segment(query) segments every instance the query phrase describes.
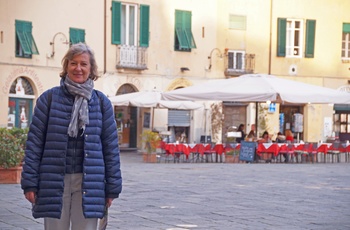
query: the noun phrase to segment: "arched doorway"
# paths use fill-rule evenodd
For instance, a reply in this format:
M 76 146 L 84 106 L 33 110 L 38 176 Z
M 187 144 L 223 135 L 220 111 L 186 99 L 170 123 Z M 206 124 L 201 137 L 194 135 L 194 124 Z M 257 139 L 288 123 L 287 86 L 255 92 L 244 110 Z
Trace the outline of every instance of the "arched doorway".
M 35 99 L 33 88 L 29 81 L 24 77 L 18 77 L 12 84 L 9 92 L 8 113 L 8 122 L 7 127 L 10 128 L 14 127 L 23 128 L 27 128 L 31 122 L 32 118 L 33 104 L 34 97 Z
M 137 122 L 138 108 L 131 106 L 114 106 L 115 117 L 116 121 L 118 130 L 118 136 L 120 147 L 125 148 L 137 148 Z M 130 84 L 123 84 L 117 91 L 116 95 L 126 94 L 128 93 L 137 92 L 137 88 Z

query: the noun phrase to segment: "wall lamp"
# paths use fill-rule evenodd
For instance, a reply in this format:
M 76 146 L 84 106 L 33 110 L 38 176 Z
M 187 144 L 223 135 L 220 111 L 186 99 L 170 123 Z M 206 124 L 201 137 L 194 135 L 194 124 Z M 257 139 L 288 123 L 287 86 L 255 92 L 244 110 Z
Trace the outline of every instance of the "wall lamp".
M 189 71 L 190 69 L 187 67 L 182 67 L 180 68 L 181 72 Z
M 65 34 L 61 32 L 56 33 L 53 37 L 52 42 L 50 42 L 51 47 L 52 45 L 52 50 L 51 54 L 48 54 L 48 58 L 52 58 L 53 57 L 55 53 L 55 49 L 54 47 L 55 43 L 55 39 L 57 35 L 61 35 L 63 36 L 65 40 L 61 43 L 68 45 L 66 44 L 69 44 L 69 42 Z
M 212 66 L 212 56 L 214 51 L 217 51 L 218 53 L 217 57 L 221 58 L 219 59 L 223 58 L 223 55 L 219 48 L 215 48 L 213 49 L 212 49 L 209 56 L 208 57 L 209 61 L 209 65 L 208 70 L 210 70 Z

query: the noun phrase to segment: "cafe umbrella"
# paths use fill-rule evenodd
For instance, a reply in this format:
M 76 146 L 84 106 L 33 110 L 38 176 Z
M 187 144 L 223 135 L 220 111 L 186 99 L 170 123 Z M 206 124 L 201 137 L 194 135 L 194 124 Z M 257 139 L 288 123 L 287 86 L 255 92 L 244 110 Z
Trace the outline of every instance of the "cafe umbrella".
M 226 79 L 210 80 L 202 84 L 200 84 L 162 93 L 162 98 L 165 100 L 183 100 L 206 101 L 250 102 L 255 102 L 256 104 L 260 102 L 272 102 L 284 104 L 350 104 L 350 94 L 348 93 L 329 88 L 306 83 L 299 81 L 291 80 L 266 74 L 246 74 L 238 77 Z M 258 114 L 258 110 L 256 110 L 256 123 L 257 125 Z
M 109 97 L 112 104 L 116 106 L 132 106 L 139 107 L 152 108 L 152 116 L 154 119 L 154 108 L 165 108 L 169 109 L 190 110 L 195 110 L 203 108 L 203 105 L 189 100 L 181 100 L 173 101 L 175 100 L 169 101 L 161 99 L 161 92 L 157 91 L 139 91 L 141 92 L 136 92 L 118 95 Z M 154 122 L 152 118 L 152 129 Z
M 316 104 L 350 104 L 350 94 L 345 92 L 338 91 L 334 89 L 329 88 L 287 79 L 265 74 L 247 74 L 235 78 L 214 80 L 210 80 L 202 84 L 200 84 L 162 93 L 162 98 L 165 100 L 198 100 L 202 101 L 209 100 L 225 101 L 246 102 L 275 102 L 283 104 L 305 104 L 309 103 Z

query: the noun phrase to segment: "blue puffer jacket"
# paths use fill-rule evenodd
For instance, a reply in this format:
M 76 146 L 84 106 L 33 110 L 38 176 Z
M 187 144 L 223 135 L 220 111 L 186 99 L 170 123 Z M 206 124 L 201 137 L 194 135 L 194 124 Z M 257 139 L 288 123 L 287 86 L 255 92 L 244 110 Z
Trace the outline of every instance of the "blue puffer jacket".
M 34 218 L 46 217 L 56 218 L 60 218 L 62 206 L 62 196 L 64 188 L 64 181 L 68 136 L 67 131 L 70 121 L 72 108 L 74 101 L 74 97 L 68 93 L 64 86 L 55 87 L 45 92 L 38 98 L 29 132 L 26 146 L 25 157 L 23 168 L 21 185 L 24 192 L 31 191 L 37 191 L 37 196 L 36 203 L 33 209 L 33 214 Z M 105 208 L 105 198 L 117 198 L 122 189 L 122 181 L 120 167 L 120 160 L 118 138 L 114 116 L 113 108 L 109 100 L 105 95 L 95 89 L 88 103 L 89 109 L 89 125 L 87 125 L 84 135 L 84 140 L 83 183 L 82 182 L 83 200 L 83 213 L 86 218 L 103 218 Z

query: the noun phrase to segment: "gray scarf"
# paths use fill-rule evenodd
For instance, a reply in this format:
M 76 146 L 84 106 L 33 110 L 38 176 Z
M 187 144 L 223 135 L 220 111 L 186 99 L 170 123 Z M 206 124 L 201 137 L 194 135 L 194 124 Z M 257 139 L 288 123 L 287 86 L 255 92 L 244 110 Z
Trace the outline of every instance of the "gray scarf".
M 66 76 L 64 81 L 64 85 L 65 85 L 69 93 L 76 97 L 75 98 L 72 110 L 71 120 L 68 129 L 68 135 L 75 138 L 78 134 L 80 129 L 82 129 L 82 133 L 84 133 L 86 125 L 90 124 L 89 123 L 89 118 L 88 101 L 91 97 L 94 85 L 93 81 L 88 77 L 87 81 L 81 84 L 80 83 L 76 83 L 70 79 Z

